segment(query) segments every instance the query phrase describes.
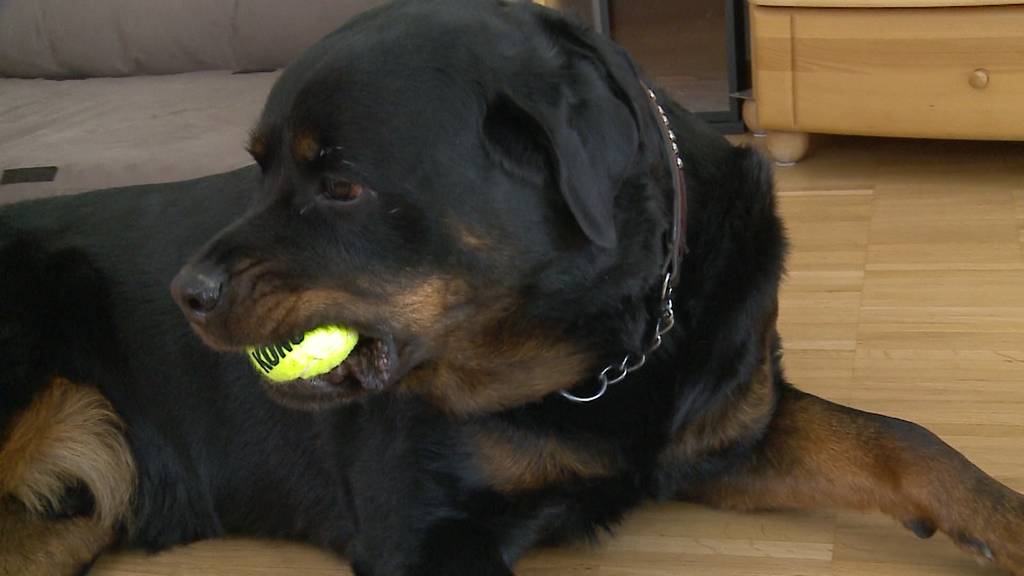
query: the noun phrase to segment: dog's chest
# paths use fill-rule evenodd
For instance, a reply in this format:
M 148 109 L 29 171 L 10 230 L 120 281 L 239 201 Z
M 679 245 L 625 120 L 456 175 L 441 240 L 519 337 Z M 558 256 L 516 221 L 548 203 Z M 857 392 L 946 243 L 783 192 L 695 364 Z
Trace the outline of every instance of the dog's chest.
M 526 492 L 569 483 L 574 481 L 610 477 L 621 469 L 621 458 L 615 448 L 597 443 L 585 444 L 577 440 L 568 439 L 551 432 L 536 432 L 499 424 L 474 426 L 467 430 L 465 436 L 471 452 L 474 467 L 482 476 L 487 485 L 500 492 L 510 494 Z

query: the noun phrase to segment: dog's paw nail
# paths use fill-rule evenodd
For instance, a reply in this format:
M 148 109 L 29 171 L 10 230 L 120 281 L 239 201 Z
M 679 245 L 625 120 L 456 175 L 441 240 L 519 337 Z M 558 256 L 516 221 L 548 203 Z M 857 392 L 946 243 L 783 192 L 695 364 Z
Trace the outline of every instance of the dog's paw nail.
M 994 561 L 995 560 L 994 555 L 991 550 L 987 545 L 985 545 L 982 552 L 985 557 L 990 561 Z
M 960 544 L 972 550 L 989 561 L 994 561 L 995 559 L 994 555 L 990 547 L 984 542 L 976 538 L 970 537 L 963 534 L 958 534 L 953 538 Z
M 979 553 L 989 561 L 994 561 L 995 559 L 994 555 L 992 551 L 988 545 L 982 542 L 977 542 L 977 546 L 975 547 Z
M 933 523 L 927 520 L 921 519 L 916 519 L 903 522 L 904 527 L 913 532 L 918 537 L 922 539 L 927 539 L 932 537 L 935 533 L 937 529 Z

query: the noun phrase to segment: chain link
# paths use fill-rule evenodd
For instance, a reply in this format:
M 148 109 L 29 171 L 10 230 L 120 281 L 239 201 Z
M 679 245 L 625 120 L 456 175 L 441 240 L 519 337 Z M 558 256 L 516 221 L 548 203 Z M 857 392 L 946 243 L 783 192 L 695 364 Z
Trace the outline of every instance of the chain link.
M 663 342 L 663 336 L 673 328 L 675 321 L 673 305 L 673 292 L 671 288 L 672 273 L 668 272 L 665 276 L 662 290 L 661 311 L 654 328 L 653 335 L 645 352 L 640 354 L 628 353 L 619 364 L 609 364 L 598 374 L 597 378 L 599 385 L 598 390 L 590 396 L 578 396 L 564 390 L 559 392 L 565 399 L 577 403 L 586 403 L 594 401 L 604 396 L 610 386 L 617 384 L 625 379 L 629 374 L 638 370 L 644 366 L 649 356 L 659 349 Z
M 653 334 L 645 352 L 638 354 L 628 352 L 620 363 L 607 365 L 597 376 L 599 386 L 596 392 L 589 396 L 577 396 L 566 390 L 560 391 L 561 396 L 572 402 L 579 403 L 593 402 L 604 396 L 610 387 L 622 381 L 631 373 L 643 367 L 649 356 L 659 349 L 663 342 L 663 336 L 674 327 L 675 319 L 673 304 L 673 275 L 678 273 L 679 257 L 685 250 L 685 182 L 682 174 L 683 164 L 676 135 L 672 130 L 667 112 L 658 103 L 656 93 L 642 83 L 660 122 L 663 135 L 668 146 L 669 159 L 675 164 L 672 170 L 674 193 L 674 218 L 671 237 L 667 238 L 668 255 L 663 269 L 665 273 L 661 290 L 660 311 L 654 326 Z

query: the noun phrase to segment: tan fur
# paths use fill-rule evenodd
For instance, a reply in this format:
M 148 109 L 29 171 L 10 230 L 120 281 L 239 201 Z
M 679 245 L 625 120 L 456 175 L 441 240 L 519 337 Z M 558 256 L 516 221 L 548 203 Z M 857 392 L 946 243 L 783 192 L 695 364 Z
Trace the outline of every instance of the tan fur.
M 594 448 L 577 445 L 566 440 L 548 436 L 541 436 L 520 430 L 488 428 L 475 430 L 471 434 L 476 460 L 481 467 L 490 486 L 501 492 L 512 493 L 534 490 L 576 478 L 593 478 L 611 475 L 616 468 L 616 459 L 613 455 L 600 452 Z
M 759 370 L 740 398 L 726 397 L 712 410 L 702 415 L 699 420 L 679 432 L 670 448 L 661 456 L 662 465 L 671 465 L 675 461 L 692 462 L 695 458 L 718 451 L 754 435 L 766 425 L 771 418 L 775 400 L 775 391 L 770 363 L 766 362 Z
M 517 302 L 514 297 L 493 292 L 480 300 L 465 280 L 441 275 L 431 275 L 420 278 L 397 278 L 388 291 L 363 297 L 344 290 L 316 288 L 295 292 L 282 291 L 268 278 L 250 290 L 245 302 L 236 302 L 224 324 L 196 326 L 198 333 L 210 347 L 230 350 L 242 344 L 276 342 L 307 329 L 312 319 L 341 318 L 354 325 L 387 326 L 399 334 L 412 334 L 429 349 L 424 352 L 430 359 L 402 378 L 402 389 L 421 394 L 441 408 L 460 415 L 494 411 L 527 403 L 577 383 L 595 367 L 591 356 L 559 335 L 540 333 L 517 323 Z M 247 269 L 246 274 L 263 272 L 259 265 Z
M 258 162 L 265 158 L 267 151 L 266 140 L 261 134 L 253 133 L 250 136 L 246 149 L 254 159 Z
M 320 152 L 321 147 L 314 135 L 308 132 L 299 132 L 293 140 L 293 153 L 297 161 L 304 163 L 314 161 Z
M 678 431 L 672 444 L 660 457 L 662 466 L 672 466 L 678 463 L 687 464 L 700 456 L 716 452 L 759 433 L 772 418 L 776 401 L 776 390 L 774 382 L 773 359 L 771 355 L 777 312 L 777 306 L 764 320 L 760 337 L 762 349 L 762 364 L 755 372 L 749 384 L 741 389 L 740 394 L 722 397 L 717 404 L 706 412 L 695 422 Z
M 53 521 L 40 518 L 29 512 L 22 504 L 9 500 L 0 500 L 0 576 L 72 576 L 96 557 L 101 551 L 112 543 L 115 533 L 113 528 L 89 518 L 77 518 Z
M 474 229 L 463 223 L 456 221 L 452 221 L 451 226 L 452 231 L 456 239 L 461 247 L 469 251 L 481 251 L 491 248 L 491 242 L 479 231 Z
M 223 325 L 194 327 L 198 334 L 210 347 L 222 350 L 235 350 L 244 344 L 280 341 L 308 329 L 312 318 L 342 318 L 355 325 L 384 325 L 400 332 L 413 333 L 425 338 L 437 335 L 448 325 L 450 313 L 459 308 L 469 297 L 469 290 L 463 280 L 441 276 L 432 276 L 421 279 L 395 281 L 399 288 L 391 293 L 381 293 L 371 297 L 360 296 L 338 288 L 312 288 L 296 292 L 283 290 L 271 279 L 265 278 L 251 289 L 248 299 L 236 302 Z M 243 275 L 270 276 L 263 265 L 255 264 L 247 267 Z M 246 281 L 242 275 L 236 281 Z
M 136 479 L 134 460 L 123 433 L 123 424 L 108 401 L 96 389 L 57 379 L 15 420 L 0 450 L 0 497 L 7 495 L 17 499 L 31 512 L 40 513 L 48 509 L 55 509 L 65 488 L 81 481 L 91 492 L 95 501 L 95 520 L 102 526 L 110 527 L 127 519 Z
M 552 392 L 571 386 L 580 380 L 592 366 L 591 358 L 573 345 L 557 337 L 538 333 L 523 333 L 508 319 L 516 317 L 514 299 L 495 294 L 490 296 L 486 307 L 471 304 L 474 295 L 463 280 L 440 276 L 431 276 L 420 280 L 400 282 L 397 291 L 373 300 L 358 297 L 343 291 L 318 289 L 289 294 L 269 292 L 257 294 L 252 305 L 238 306 L 239 310 L 263 310 L 263 314 L 237 314 L 230 322 L 235 341 L 265 342 L 302 329 L 309 318 L 326 316 L 344 318 L 356 324 L 381 325 L 381 319 L 374 314 L 383 314 L 386 322 L 401 333 L 415 334 L 432 348 L 433 360 L 418 367 L 402 380 L 403 389 L 420 393 L 440 407 L 456 414 L 470 414 L 497 410 L 536 400 Z
M 469 298 L 469 289 L 462 280 L 438 276 L 433 276 L 414 283 L 411 287 L 403 290 L 390 299 L 391 316 L 406 329 L 422 335 L 436 333 L 446 325 L 448 313 L 464 302 Z
M 570 387 L 585 376 L 592 363 L 589 357 L 570 343 L 541 335 L 532 336 L 501 333 L 499 328 L 484 332 L 459 330 L 448 334 L 443 341 L 445 347 L 438 360 L 426 364 L 409 374 L 402 382 L 404 389 L 422 394 L 435 405 L 457 415 L 466 415 L 497 411 L 537 400 L 553 392 Z
M 994 480 L 929 432 L 913 424 L 832 404 L 816 397 L 791 390 L 785 390 L 766 435 L 757 448 L 757 456 L 701 487 L 682 487 L 689 497 L 727 509 L 742 510 L 780 508 L 839 507 L 882 510 L 907 525 L 925 526 L 945 532 L 967 551 L 989 557 L 1013 574 L 1024 574 L 1024 547 L 1020 539 L 1024 531 L 1024 497 Z

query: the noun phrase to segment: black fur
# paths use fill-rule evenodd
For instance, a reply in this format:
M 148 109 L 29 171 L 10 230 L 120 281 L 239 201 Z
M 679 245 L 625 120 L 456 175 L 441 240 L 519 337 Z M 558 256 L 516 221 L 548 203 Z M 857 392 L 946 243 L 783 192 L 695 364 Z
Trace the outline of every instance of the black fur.
M 274 262 L 277 281 L 288 289 L 341 287 L 359 295 L 415 282 L 409 269 L 462 278 L 474 289 L 510 288 L 518 300 L 517 326 L 552 333 L 592 353 L 594 371 L 645 344 L 663 260 L 662 238 L 671 225 L 671 185 L 663 143 L 630 60 L 617 47 L 540 8 L 500 1 L 401 1 L 358 18 L 308 51 L 283 74 L 268 101 L 258 130 L 268 138 L 261 166 L 176 184 L 133 187 L 11 206 L 0 211 L 0 345 L 6 358 L 0 377 L 0 430 L 55 373 L 99 387 L 124 418 L 140 472 L 133 522 L 120 545 L 152 549 L 225 534 L 252 534 L 304 540 L 345 554 L 360 575 L 509 575 L 519 554 L 538 544 L 593 537 L 644 499 L 673 497 L 741 459 L 758 432 L 714 456 L 667 470 L 658 461 L 673 434 L 713 407 L 740 395 L 764 360 L 760 326 L 775 305 L 785 243 L 773 198 L 769 168 L 754 152 L 731 145 L 679 106 L 668 105 L 687 166 L 690 244 L 676 298 L 678 324 L 648 365 L 593 404 L 579 407 L 554 394 L 506 410 L 454 417 L 418 396 L 385 392 L 330 410 L 303 414 L 268 401 L 243 355 L 212 351 L 195 336 L 166 290 L 179 268 L 211 238 L 199 257 L 228 267 L 247 257 Z M 513 496 L 492 489 L 475 466 L 463 431 L 470 425 L 493 423 L 607 447 L 621 458 L 621 467 L 612 477 L 579 479 Z M 324 174 L 365 183 L 374 195 L 350 207 L 326 203 L 316 195 Z M 314 130 L 321 146 L 340 146 L 341 162 L 326 157 L 302 166 L 290 155 L 290 139 L 300 130 Z M 485 234 L 489 248 L 475 254 L 458 245 L 444 225 L 453 217 Z M 221 337 L 227 348 L 254 343 Z

